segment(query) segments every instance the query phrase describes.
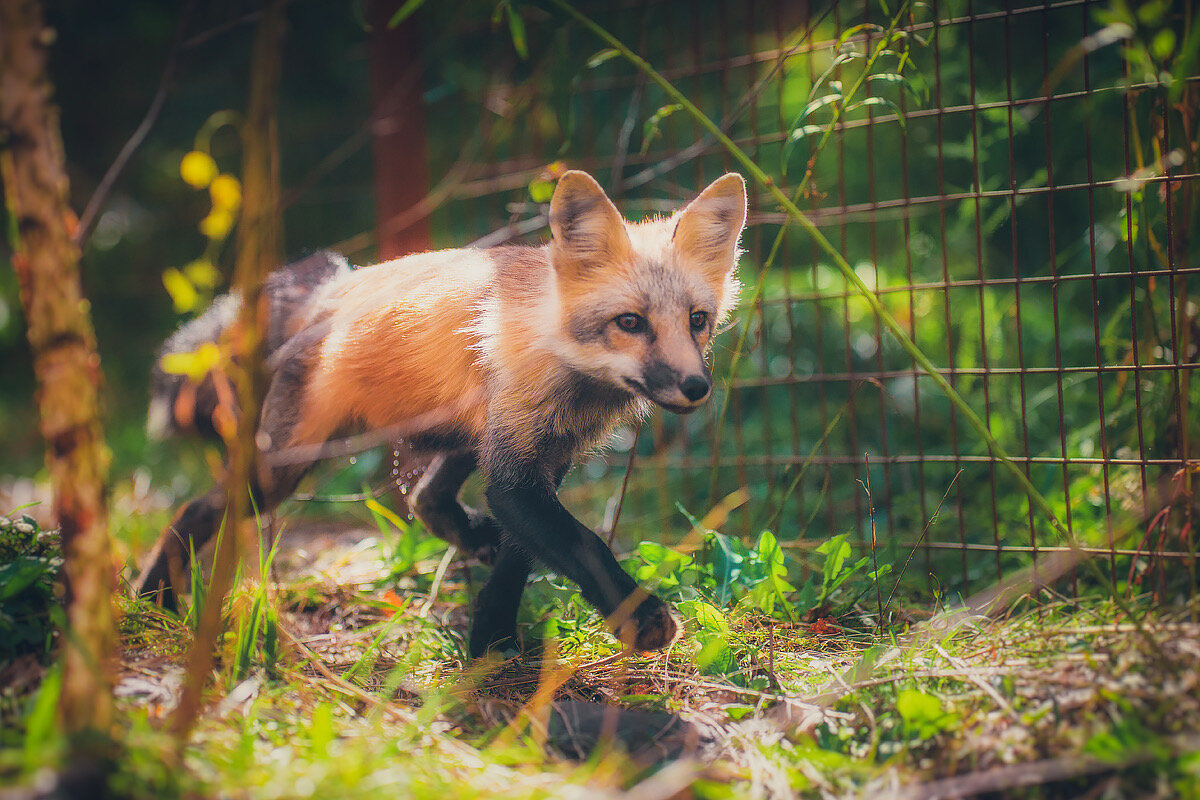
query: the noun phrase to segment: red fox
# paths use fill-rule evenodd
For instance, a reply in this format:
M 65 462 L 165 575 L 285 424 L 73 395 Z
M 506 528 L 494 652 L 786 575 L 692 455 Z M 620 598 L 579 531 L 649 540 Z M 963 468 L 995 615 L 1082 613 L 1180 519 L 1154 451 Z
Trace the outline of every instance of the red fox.
M 697 409 L 711 393 L 709 353 L 712 336 L 737 299 L 735 271 L 747 207 L 745 181 L 736 173 L 725 174 L 672 217 L 635 223 L 625 221 L 596 181 L 583 171 L 564 173 L 551 196 L 548 244 L 427 252 L 356 270 L 333 254 L 319 253 L 273 273 L 264 286 L 270 309 L 267 337 L 269 384 L 257 433 L 259 467 L 252 488 L 259 510 L 270 511 L 292 493 L 327 441 L 351 431 L 401 429 L 414 448 L 433 457 L 410 497 L 413 511 L 429 531 L 469 552 L 491 552 L 493 573 L 478 595 L 469 645 L 471 656 L 515 645 L 519 601 L 535 558 L 573 581 L 621 640 L 643 651 L 664 648 L 678 636 L 678 619 L 668 604 L 640 589 L 600 538 L 571 515 L 557 499 L 559 485 L 577 457 L 602 442 L 621 419 L 647 413 L 652 403 L 682 415 Z M 157 543 L 136 590 L 173 606 L 171 577 L 218 529 L 226 504 L 225 489 L 218 487 L 185 505 Z M 239 299 L 231 294 L 166 341 L 161 353 L 187 352 L 218 339 L 235 317 Z M 186 381 L 155 368 L 150 426 L 176 430 Z M 216 393 L 211 376 L 201 385 L 186 388 L 195 428 L 212 430 Z M 457 493 L 476 468 L 485 472 L 487 512 L 463 506 Z

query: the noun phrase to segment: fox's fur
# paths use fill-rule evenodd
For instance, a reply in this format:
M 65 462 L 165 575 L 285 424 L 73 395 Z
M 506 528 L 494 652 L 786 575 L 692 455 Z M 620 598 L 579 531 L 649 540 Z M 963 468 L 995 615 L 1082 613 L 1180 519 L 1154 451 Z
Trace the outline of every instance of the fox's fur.
M 619 420 L 646 412 L 654 402 L 680 414 L 693 410 L 708 396 L 711 382 L 707 358 L 712 335 L 737 298 L 734 271 L 746 211 L 745 182 L 736 174 L 725 175 L 674 216 L 641 223 L 626 222 L 590 175 L 570 171 L 561 178 L 550 203 L 551 242 L 543 246 L 427 252 L 352 271 L 339 257 L 322 252 L 275 272 L 264 287 L 271 308 L 267 344 L 270 383 L 259 424 L 256 500 L 267 511 L 290 495 L 327 440 L 357 429 L 392 431 L 434 457 L 411 498 L 414 512 L 431 531 L 470 552 L 491 553 L 494 574 L 480 593 L 470 643 L 472 655 L 513 642 L 519 600 L 534 557 L 575 581 L 622 639 L 644 650 L 666 646 L 678 633 L 674 615 L 662 601 L 639 590 L 600 539 L 563 509 L 555 494 L 576 456 L 603 441 Z M 138 589 L 172 604 L 171 575 L 215 532 L 226 504 L 224 490 L 218 487 L 184 507 L 158 543 Z M 196 388 L 156 368 L 150 422 L 164 431 L 181 428 L 180 396 L 191 390 L 192 427 L 212 432 L 213 376 Z M 167 341 L 162 352 L 186 352 L 221 336 L 236 316 L 238 298 L 229 295 Z M 456 499 L 459 488 L 477 467 L 486 473 L 489 514 L 465 507 Z

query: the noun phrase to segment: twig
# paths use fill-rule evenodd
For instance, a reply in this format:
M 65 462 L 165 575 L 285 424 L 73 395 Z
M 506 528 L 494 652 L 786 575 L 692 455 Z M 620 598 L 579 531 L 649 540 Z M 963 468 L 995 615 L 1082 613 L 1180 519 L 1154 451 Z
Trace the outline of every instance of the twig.
M 936 509 L 926 522 L 919 538 L 913 545 L 903 566 L 897 573 L 896 580 L 889 595 L 888 602 L 889 607 L 900 582 L 920 545 L 925 539 L 932 524 L 938 517 L 955 483 L 964 471 L 960 468 L 956 473 L 947 487 Z
M 475 391 L 448 409 L 439 409 L 418 415 L 405 422 L 372 430 L 362 434 L 334 439 L 318 444 L 292 445 L 267 454 L 264 459 L 268 466 L 275 467 L 291 464 L 307 463 L 313 461 L 355 454 L 383 444 L 394 442 L 407 436 L 429 430 L 439 422 L 451 419 L 459 413 L 469 408 L 482 397 L 482 391 Z
M 875 576 L 874 583 L 877 599 L 877 630 L 882 631 L 884 623 L 883 604 L 878 572 L 877 547 L 878 543 L 874 501 L 871 493 L 870 480 L 870 469 L 869 454 L 864 453 L 865 475 L 865 482 L 859 481 L 864 487 L 867 496 L 869 512 L 871 533 L 871 543 L 870 554 L 873 572 Z
M 466 245 L 466 247 L 484 249 L 502 244 L 514 238 L 528 234 L 547 226 L 549 222 L 548 214 L 543 213 L 524 221 L 512 223 L 498 230 L 484 236 Z
M 992 699 L 1000 708 L 1010 715 L 1017 716 L 1011 704 L 992 686 L 981 679 L 976 675 L 969 672 L 966 664 L 961 660 L 950 655 L 940 644 L 934 643 L 934 650 L 956 669 L 964 670 L 966 679 L 973 683 Z
M 621 486 L 617 496 L 611 520 L 607 524 L 607 546 L 612 547 L 627 491 L 628 483 L 634 467 L 637 449 L 637 445 L 643 423 L 643 419 L 639 417 L 635 430 L 630 452 Z
M 453 558 L 458 551 L 457 546 L 451 545 L 447 549 L 440 562 L 431 587 L 429 595 L 422 607 L 418 613 L 419 616 L 425 616 L 429 611 L 435 602 L 443 579 L 447 569 Z
M 1147 747 L 1133 756 L 1117 762 L 1086 757 L 1074 756 L 1008 765 L 924 783 L 876 796 L 890 800 L 950 800 L 994 793 L 1008 796 L 1009 791 L 1022 787 L 1037 786 L 1101 773 L 1118 771 L 1162 757 L 1159 749 Z M 1194 751 L 1200 744 L 1200 736 L 1179 736 L 1170 741 L 1171 748 L 1176 754 Z
M 181 9 L 176 31 L 154 96 L 142 120 L 109 167 L 89 199 L 81 216 L 72 240 L 82 249 L 86 243 L 98 218 L 100 210 L 106 202 L 117 180 L 156 122 L 167 97 L 170 83 L 175 71 L 187 21 L 195 5 L 195 0 L 188 0 Z

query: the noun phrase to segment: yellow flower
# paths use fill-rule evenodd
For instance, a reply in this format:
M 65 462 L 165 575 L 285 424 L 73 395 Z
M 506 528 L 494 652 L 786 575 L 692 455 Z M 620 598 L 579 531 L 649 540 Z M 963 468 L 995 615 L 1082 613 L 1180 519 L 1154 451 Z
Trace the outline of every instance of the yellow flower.
M 209 154 L 199 151 L 189 151 L 180 162 L 180 173 L 183 180 L 195 189 L 202 189 L 209 185 L 218 174 L 219 170 L 215 162 Z
M 222 174 L 214 178 L 209 186 L 209 190 L 214 208 L 226 210 L 233 212 L 239 208 L 242 198 L 240 183 L 236 177 L 226 174 Z
M 183 273 L 197 288 L 212 289 L 221 283 L 221 272 L 208 260 L 202 258 L 191 262 L 183 267 Z
M 162 275 L 162 280 L 165 287 L 172 299 L 176 313 L 187 313 L 195 308 L 199 299 L 198 293 L 192 283 L 178 270 L 174 268 L 167 268 Z
M 210 239 L 223 239 L 229 232 L 232 227 L 234 220 L 233 214 L 226 210 L 215 207 L 199 224 L 200 232 Z

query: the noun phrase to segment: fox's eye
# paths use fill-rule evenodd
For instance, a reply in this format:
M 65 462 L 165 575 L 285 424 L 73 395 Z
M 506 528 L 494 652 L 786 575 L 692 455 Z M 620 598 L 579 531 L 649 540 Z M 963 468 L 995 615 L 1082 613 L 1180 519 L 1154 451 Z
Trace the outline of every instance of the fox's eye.
M 631 313 L 627 313 L 617 316 L 615 319 L 616 324 L 624 331 L 631 333 L 638 333 L 647 329 L 647 323 L 645 318 L 637 314 Z
M 702 330 L 707 326 L 709 317 L 708 312 L 700 310 L 693 312 L 690 316 L 690 324 L 693 331 L 698 332 Z

